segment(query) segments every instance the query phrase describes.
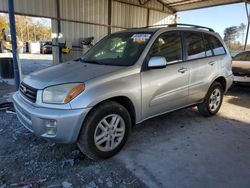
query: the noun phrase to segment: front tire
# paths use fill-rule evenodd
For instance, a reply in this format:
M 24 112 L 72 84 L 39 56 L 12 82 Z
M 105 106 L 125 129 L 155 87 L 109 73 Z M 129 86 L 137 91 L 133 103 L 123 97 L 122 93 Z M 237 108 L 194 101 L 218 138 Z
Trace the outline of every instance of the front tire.
M 107 101 L 100 104 L 93 109 L 87 117 L 81 129 L 77 144 L 82 153 L 94 160 L 98 160 L 107 158 L 111 157 L 120 151 L 126 142 L 131 129 L 131 120 L 130 115 L 126 108 L 118 103 L 111 101 Z
M 223 99 L 224 92 L 223 89 L 222 85 L 218 82 L 214 82 L 210 87 L 204 100 L 204 102 L 198 105 L 198 110 L 202 115 L 207 117 L 215 115 L 220 109 Z

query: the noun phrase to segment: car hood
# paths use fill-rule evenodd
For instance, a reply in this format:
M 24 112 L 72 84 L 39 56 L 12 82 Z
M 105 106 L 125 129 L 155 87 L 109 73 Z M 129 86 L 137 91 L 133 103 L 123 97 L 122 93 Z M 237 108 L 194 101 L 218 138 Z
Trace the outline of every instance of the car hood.
M 80 82 L 84 82 L 91 79 L 110 73 L 118 70 L 122 68 L 123 67 L 115 66 L 103 65 L 84 63 L 72 61 L 66 63 L 64 63 L 44 69 L 36 72 L 32 73 L 24 78 L 23 81 L 26 84 L 34 88 L 39 89 L 43 89 L 48 86 L 66 83 Z

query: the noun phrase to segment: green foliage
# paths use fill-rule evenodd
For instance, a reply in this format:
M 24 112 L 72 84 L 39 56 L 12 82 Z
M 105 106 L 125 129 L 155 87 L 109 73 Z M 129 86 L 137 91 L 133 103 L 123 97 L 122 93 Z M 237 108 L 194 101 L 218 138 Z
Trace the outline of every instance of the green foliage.
M 224 30 L 224 40 L 231 51 L 232 50 L 238 50 L 242 49 L 244 43 L 244 39 L 246 27 L 247 26 L 243 23 L 241 23 L 240 26 L 233 26 L 229 27 Z
M 0 41 L 2 39 L 3 35 L 2 30 L 4 29 L 8 29 L 9 27 L 7 20 L 7 17 L 3 15 L 0 15 Z
M 34 22 L 34 21 L 31 17 L 15 15 L 16 27 L 16 29 L 17 35 L 20 41 L 30 41 L 47 40 L 51 39 L 51 27 L 50 27 L 45 23 L 44 19 L 40 18 L 38 22 Z M 8 18 L 7 14 L 0 14 L 0 31 L 4 28 L 8 30 L 9 29 Z M 1 40 L 2 38 L 2 32 L 0 32 L 0 38 Z

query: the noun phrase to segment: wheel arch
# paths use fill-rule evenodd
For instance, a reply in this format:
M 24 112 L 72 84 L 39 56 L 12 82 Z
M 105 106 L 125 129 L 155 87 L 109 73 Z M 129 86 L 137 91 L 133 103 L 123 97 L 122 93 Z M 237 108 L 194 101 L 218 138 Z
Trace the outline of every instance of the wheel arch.
M 131 99 L 125 96 L 113 96 L 115 97 L 111 97 L 101 101 L 94 105 L 91 110 L 87 113 L 86 117 L 90 114 L 92 110 L 100 105 L 104 102 L 111 101 L 116 102 L 125 107 L 129 113 L 131 118 L 132 125 L 133 127 L 136 123 L 136 112 L 135 107 Z
M 221 77 L 216 78 L 211 85 L 215 82 L 218 82 L 222 85 L 224 93 L 226 92 L 227 84 L 226 78 L 222 76 L 219 76 Z

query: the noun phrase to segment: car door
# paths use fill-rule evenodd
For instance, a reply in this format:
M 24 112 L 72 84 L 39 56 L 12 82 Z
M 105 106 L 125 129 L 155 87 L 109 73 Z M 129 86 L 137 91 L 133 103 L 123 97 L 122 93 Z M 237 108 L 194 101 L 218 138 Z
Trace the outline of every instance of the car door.
M 185 59 L 190 62 L 190 76 L 189 91 L 189 95 L 190 103 L 195 103 L 199 101 L 204 98 L 213 78 L 216 77 L 220 69 L 220 61 L 218 57 L 214 56 L 213 45 L 210 43 L 215 39 L 210 37 L 210 35 L 204 34 L 204 35 L 200 32 L 193 32 L 185 31 L 183 34 L 184 42 L 184 46 L 186 54 L 185 55 Z
M 142 115 L 143 119 L 144 119 L 169 111 L 179 108 L 183 106 L 187 105 L 188 91 L 189 69 L 189 62 L 182 62 L 182 51 L 181 36 L 179 31 L 172 31 L 161 34 L 156 40 L 152 46 L 148 54 L 147 59 L 145 63 L 147 64 L 149 59 L 153 57 L 165 57 L 167 62 L 167 66 L 163 68 L 152 69 L 146 68 L 146 70 L 143 70 L 141 74 L 142 92 Z

